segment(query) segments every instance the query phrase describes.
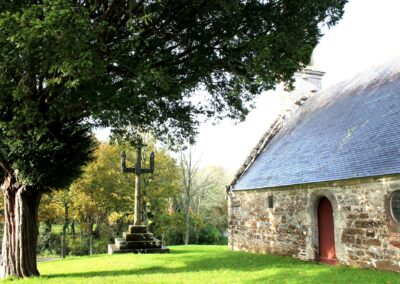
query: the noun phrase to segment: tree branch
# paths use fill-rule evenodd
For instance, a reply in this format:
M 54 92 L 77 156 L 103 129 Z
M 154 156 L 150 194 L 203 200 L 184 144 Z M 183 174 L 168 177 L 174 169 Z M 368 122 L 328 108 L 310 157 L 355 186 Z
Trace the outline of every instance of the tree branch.
M 113 7 L 117 1 L 118 0 L 114 0 L 109 4 L 111 5 L 106 5 L 108 4 L 108 0 L 107 2 L 106 0 L 107 4 L 105 4 L 105 10 L 102 16 L 101 17 L 102 20 L 106 20 L 109 16 L 111 13 L 111 11 Z
M 13 172 L 11 167 L 1 154 L 0 155 L 0 166 L 3 170 L 5 172 L 10 176 L 12 175 L 12 171 Z

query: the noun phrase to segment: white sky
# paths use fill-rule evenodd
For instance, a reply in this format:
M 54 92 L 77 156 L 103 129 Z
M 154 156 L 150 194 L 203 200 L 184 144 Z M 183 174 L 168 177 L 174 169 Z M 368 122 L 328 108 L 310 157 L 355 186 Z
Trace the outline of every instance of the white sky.
M 319 44 L 314 51 L 314 62 L 318 69 L 326 72 L 323 81 L 324 88 L 353 76 L 362 71 L 373 67 L 400 55 L 400 38 L 399 34 L 400 24 L 400 0 L 350 0 L 345 9 L 345 13 L 341 21 L 334 27 L 326 31 Z M 256 107 L 248 116 L 245 122 L 235 125 L 229 120 L 223 121 L 217 126 L 207 123 L 201 126 L 195 151 L 201 160 L 201 165 L 217 165 L 225 167 L 230 170 L 236 171 L 274 119 L 282 110 L 286 102 L 283 94 L 278 92 L 269 92 L 260 95 L 256 103 Z M 105 133 L 98 133 L 99 137 L 104 139 Z

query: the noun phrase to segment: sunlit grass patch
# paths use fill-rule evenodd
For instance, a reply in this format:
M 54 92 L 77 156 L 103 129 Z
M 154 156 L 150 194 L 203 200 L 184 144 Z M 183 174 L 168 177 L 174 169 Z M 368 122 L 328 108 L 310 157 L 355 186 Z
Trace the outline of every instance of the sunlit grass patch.
M 80 257 L 71 257 L 61 260 L 39 263 L 39 269 L 42 276 L 38 278 L 19 280 L 12 282 L 33 283 L 84 283 L 88 284 L 103 283 L 234 283 L 400 283 L 400 274 L 380 271 L 343 267 L 339 266 L 335 267 L 296 260 L 289 257 L 284 257 L 231 251 L 225 246 L 173 246 L 170 254 L 150 254 L 100 255 Z

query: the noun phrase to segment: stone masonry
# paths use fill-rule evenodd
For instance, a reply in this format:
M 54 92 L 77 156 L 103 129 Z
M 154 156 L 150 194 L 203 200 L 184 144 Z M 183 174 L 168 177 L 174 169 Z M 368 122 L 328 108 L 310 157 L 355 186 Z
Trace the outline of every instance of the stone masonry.
M 229 206 L 229 247 L 234 250 L 282 255 L 286 255 L 305 260 L 318 260 L 318 227 L 317 208 L 319 200 L 324 196 L 329 199 L 333 207 L 336 255 L 338 264 L 396 271 L 400 271 L 400 225 L 394 221 L 391 215 L 389 205 L 390 194 L 395 190 L 400 190 L 400 175 L 373 177 L 340 181 L 252 190 L 235 191 L 230 193 Z M 273 208 L 269 208 L 268 196 L 273 196 Z
M 123 232 L 123 238 L 115 238 L 115 244 L 108 244 L 108 254 L 127 253 L 168 253 L 171 251 L 169 249 L 161 245 L 160 240 L 154 238 L 152 233 L 148 232 L 145 225 L 130 225 L 128 228 L 128 232 Z

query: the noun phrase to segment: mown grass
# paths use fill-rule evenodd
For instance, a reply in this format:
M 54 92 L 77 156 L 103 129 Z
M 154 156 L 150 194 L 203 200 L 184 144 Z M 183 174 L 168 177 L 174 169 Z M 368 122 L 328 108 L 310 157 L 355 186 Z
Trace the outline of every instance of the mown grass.
M 233 283 L 400 283 L 400 274 L 380 271 L 343 267 L 336 267 L 295 260 L 289 257 L 284 257 L 229 251 L 226 246 L 176 246 L 171 248 L 171 254 L 137 255 L 132 254 L 118 255 L 99 255 L 88 257 L 72 257 L 62 260 L 39 263 L 39 267 L 42 277 L 12 281 L 19 283 L 85 283 L 89 284 L 102 283 Z

